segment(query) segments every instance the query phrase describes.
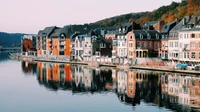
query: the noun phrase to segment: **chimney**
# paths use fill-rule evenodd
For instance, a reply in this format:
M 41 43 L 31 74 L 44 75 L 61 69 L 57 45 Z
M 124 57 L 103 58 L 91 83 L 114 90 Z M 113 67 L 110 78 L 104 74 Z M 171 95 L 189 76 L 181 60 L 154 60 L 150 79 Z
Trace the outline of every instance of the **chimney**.
M 136 28 L 136 24 L 133 20 L 132 22 L 132 30 L 135 30 Z
M 186 23 L 186 18 L 184 16 L 183 21 L 183 25 L 187 24 Z
M 190 15 L 188 20 L 192 19 L 191 18 L 191 15 Z
M 158 22 L 158 26 L 156 27 L 158 27 L 157 31 L 160 32 L 161 32 L 163 27 L 165 24 L 163 20 L 161 20 Z
M 197 24 L 197 16 L 195 16 L 194 19 L 194 26 L 198 25 Z

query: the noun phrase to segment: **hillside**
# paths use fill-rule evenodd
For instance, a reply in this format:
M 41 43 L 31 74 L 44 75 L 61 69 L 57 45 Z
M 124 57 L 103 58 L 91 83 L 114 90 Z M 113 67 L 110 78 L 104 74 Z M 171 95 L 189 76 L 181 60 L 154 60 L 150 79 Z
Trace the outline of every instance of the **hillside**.
M 9 47 L 16 46 L 20 46 L 21 41 L 21 37 L 26 34 L 16 33 L 10 33 L 0 32 L 0 46 Z
M 134 20 L 135 21 L 141 25 L 145 23 L 145 22 L 152 21 L 156 21 L 161 19 L 165 21 L 165 23 L 171 22 L 175 20 L 177 17 L 180 18 L 184 16 L 192 15 L 196 15 L 200 14 L 200 0 L 182 0 L 182 2 L 181 3 L 173 2 L 169 5 L 165 6 L 161 6 L 161 7 L 151 12 L 147 12 L 131 13 L 122 15 L 109 18 L 93 23 L 104 27 L 117 27 L 123 23 L 130 22 Z

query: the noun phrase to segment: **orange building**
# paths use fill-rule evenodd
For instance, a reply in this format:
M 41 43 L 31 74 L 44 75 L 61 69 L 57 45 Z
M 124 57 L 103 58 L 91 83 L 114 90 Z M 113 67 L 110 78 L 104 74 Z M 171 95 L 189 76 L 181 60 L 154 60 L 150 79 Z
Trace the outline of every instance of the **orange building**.
M 66 27 L 62 28 L 59 28 L 55 26 L 51 27 L 47 27 L 43 30 L 39 31 L 37 40 L 38 42 L 37 48 L 37 52 L 38 56 L 52 57 L 52 58 L 68 60 L 70 59 L 71 52 L 70 45 L 70 36 L 73 34 L 70 31 L 70 29 Z

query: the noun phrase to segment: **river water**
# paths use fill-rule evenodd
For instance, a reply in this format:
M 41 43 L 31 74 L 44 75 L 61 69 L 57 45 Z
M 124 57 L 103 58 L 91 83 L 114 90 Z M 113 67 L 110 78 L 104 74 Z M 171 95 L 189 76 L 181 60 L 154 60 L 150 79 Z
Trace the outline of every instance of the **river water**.
M 86 66 L 51 63 L 44 63 L 40 62 L 36 63 L 32 63 L 9 60 L 6 52 L 0 52 L 0 112 L 130 112 L 134 111 L 139 112 L 160 112 L 183 111 L 187 112 L 190 111 L 200 111 L 200 77 L 196 75 L 161 72 L 141 70 L 131 70 L 127 71 L 105 68 L 103 70 L 99 68 L 94 69 L 90 69 Z

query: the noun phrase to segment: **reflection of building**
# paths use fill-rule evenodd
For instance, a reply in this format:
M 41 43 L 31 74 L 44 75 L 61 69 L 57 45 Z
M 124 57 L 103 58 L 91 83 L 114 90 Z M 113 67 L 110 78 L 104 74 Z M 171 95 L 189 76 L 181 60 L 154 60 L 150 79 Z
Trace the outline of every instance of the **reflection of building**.
M 178 74 L 170 73 L 168 73 L 164 75 L 163 74 L 161 79 L 162 85 L 162 99 L 163 101 L 168 102 L 168 107 L 170 103 L 175 104 L 176 104 L 176 110 L 180 110 L 181 111 L 185 110 L 188 111 L 192 109 L 191 107 L 195 107 L 199 108 L 200 106 L 200 102 L 199 98 L 200 92 L 200 78 L 198 77 L 191 76 Z M 180 104 L 188 107 L 185 108 L 182 108 L 180 105 Z
M 118 71 L 117 76 L 118 86 L 117 84 L 118 89 L 118 93 L 126 94 L 127 92 L 127 72 L 125 71 Z
M 62 65 L 58 64 L 44 63 L 39 62 L 37 63 L 38 69 L 38 75 L 39 81 L 43 82 L 44 81 L 49 82 L 47 81 L 60 82 L 69 82 L 71 79 L 71 69 L 70 65 Z
M 130 105 L 135 106 L 141 102 L 154 104 L 157 106 L 179 111 L 190 111 L 194 109 L 190 107 L 199 108 L 200 100 L 199 96 L 200 92 L 200 77 L 191 76 L 179 74 L 159 72 L 143 70 L 130 70 L 126 71 L 120 70 L 118 71 L 114 69 L 110 70 L 92 69 L 87 68 L 86 66 L 61 64 L 53 63 L 45 63 L 37 62 L 37 71 L 39 84 L 44 85 L 46 88 L 57 91 L 58 90 L 70 90 L 73 94 L 77 94 L 82 93 L 79 95 L 85 94 L 92 93 L 90 94 L 97 93 L 103 94 L 106 92 L 113 92 L 117 94 L 117 96 L 121 102 Z M 24 62 L 22 65 L 24 70 L 32 64 L 26 65 Z
M 37 65 L 36 63 L 32 63 L 26 62 L 23 61 L 21 67 L 22 65 L 22 70 L 25 74 L 28 73 L 32 73 L 32 74 L 36 73 Z
M 136 86 L 136 71 L 131 70 L 127 72 L 129 73 L 126 75 L 128 75 L 127 78 L 127 96 L 131 98 L 134 98 L 135 94 Z

